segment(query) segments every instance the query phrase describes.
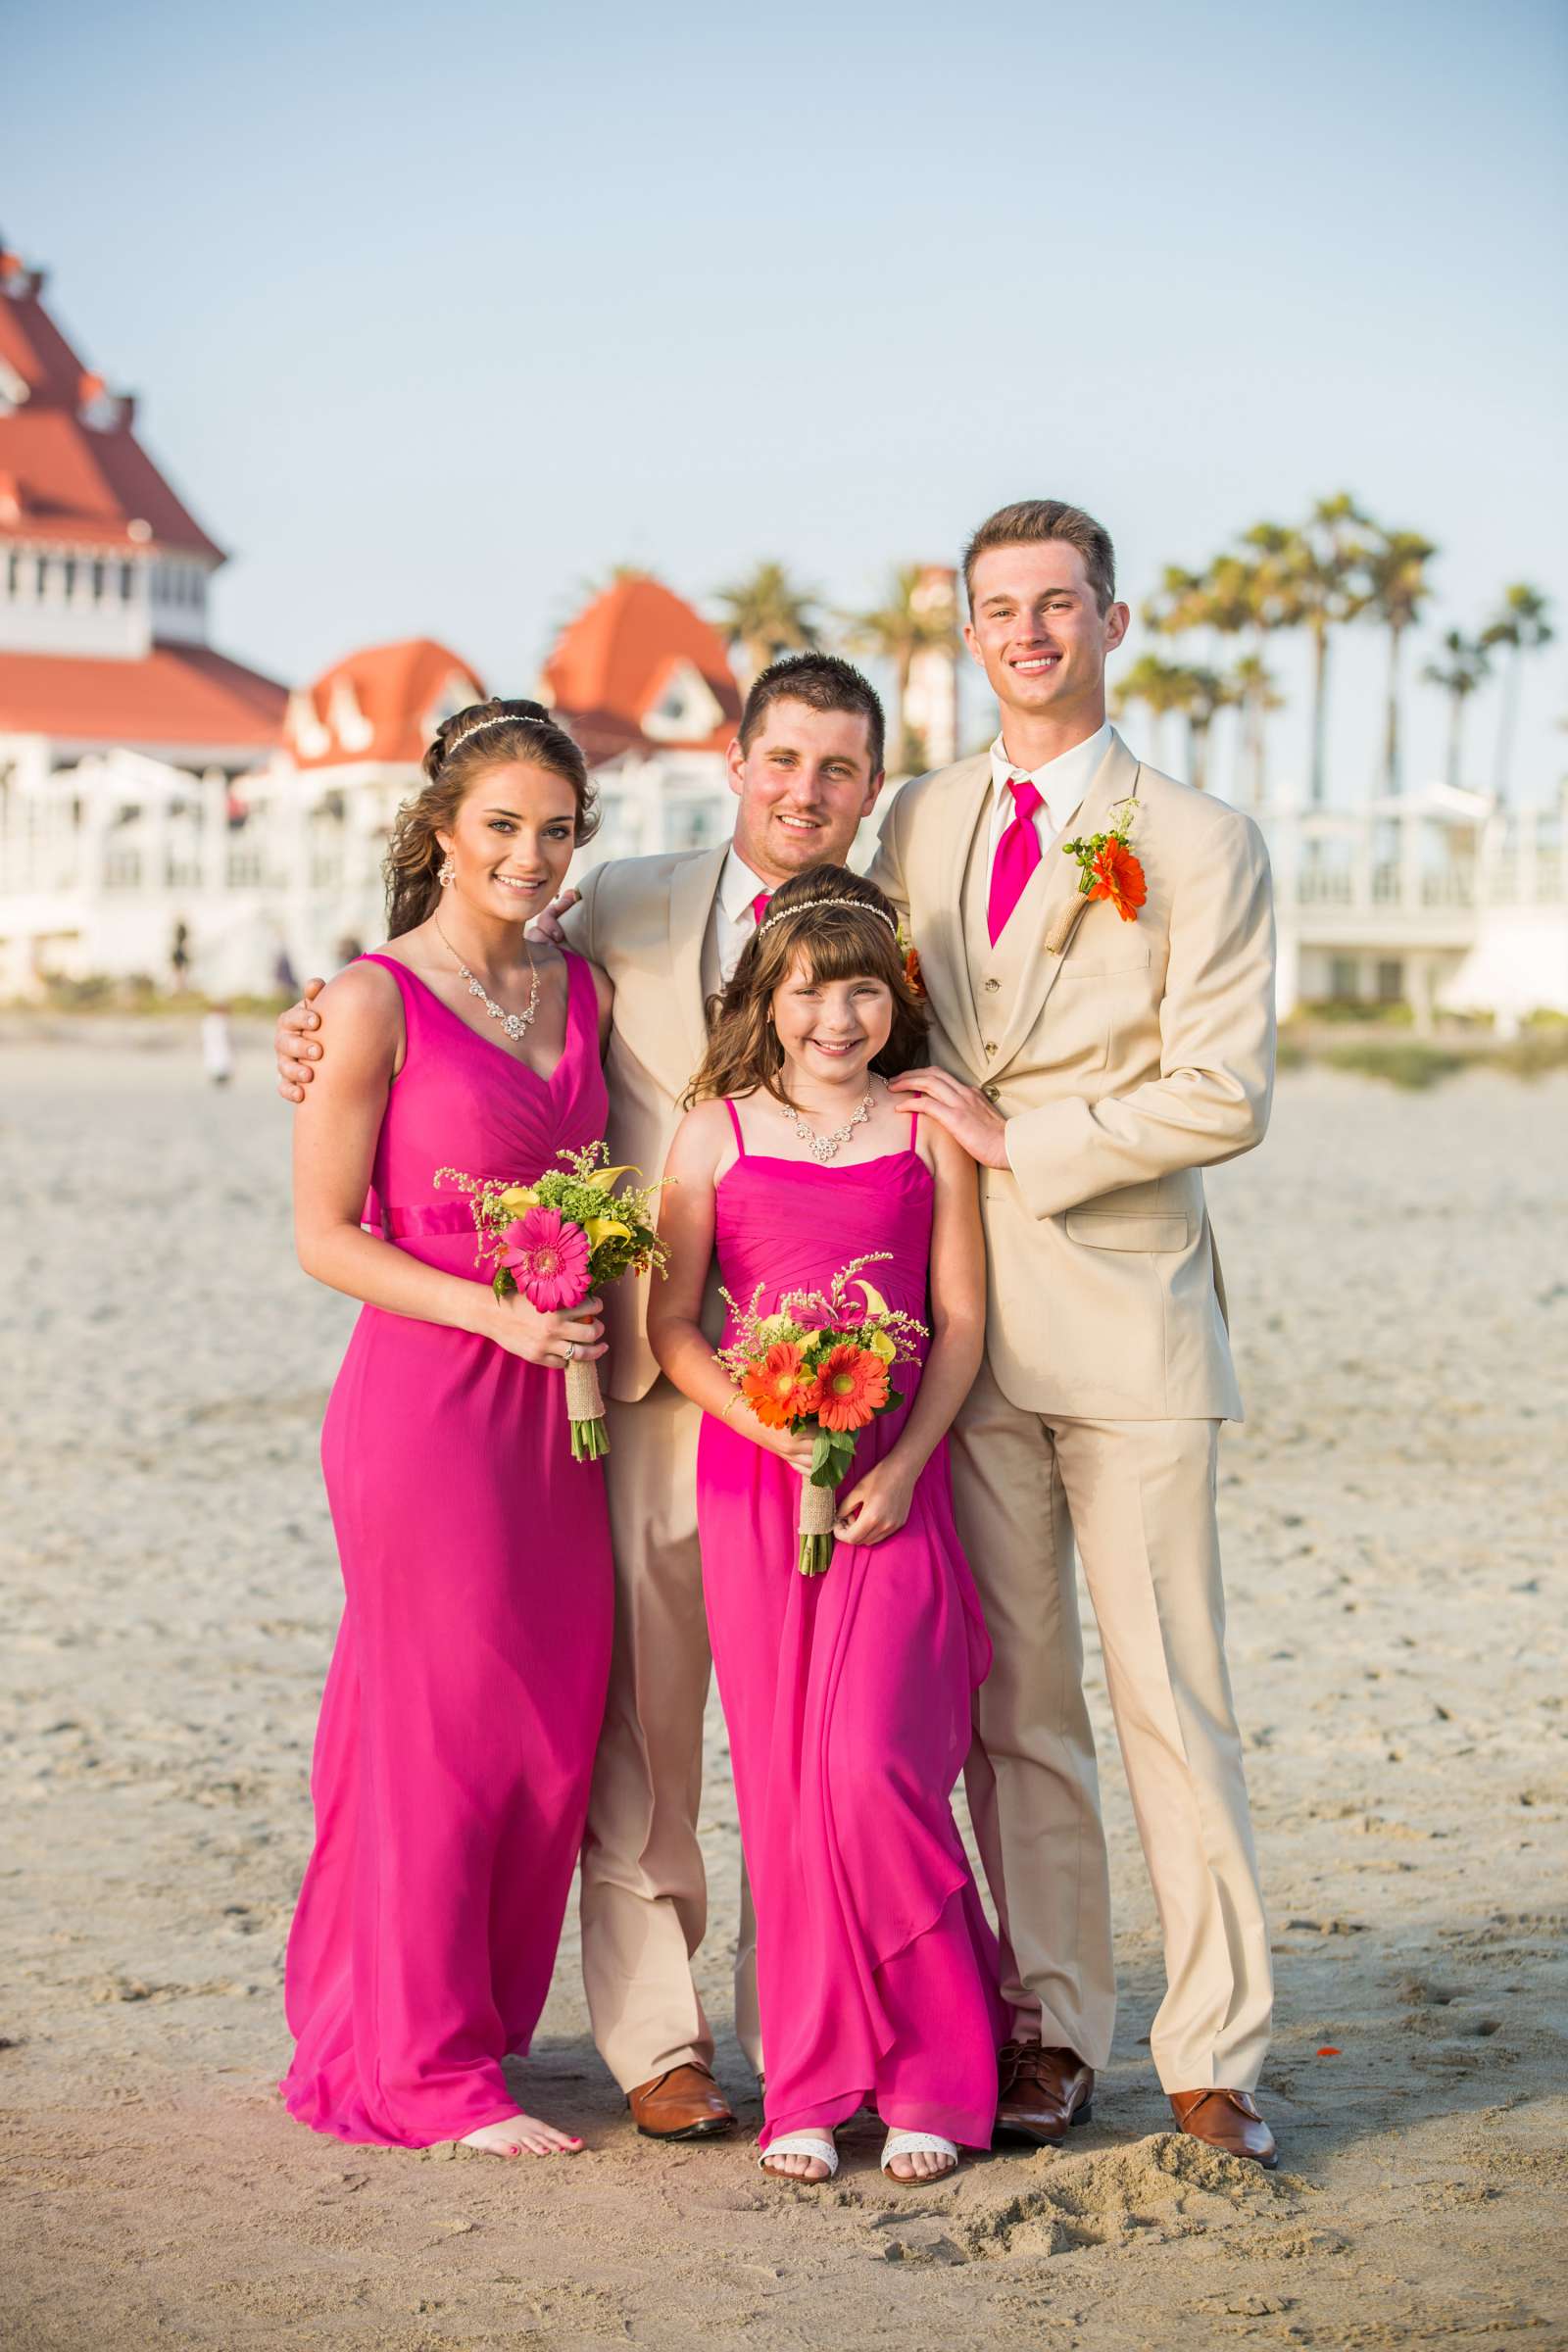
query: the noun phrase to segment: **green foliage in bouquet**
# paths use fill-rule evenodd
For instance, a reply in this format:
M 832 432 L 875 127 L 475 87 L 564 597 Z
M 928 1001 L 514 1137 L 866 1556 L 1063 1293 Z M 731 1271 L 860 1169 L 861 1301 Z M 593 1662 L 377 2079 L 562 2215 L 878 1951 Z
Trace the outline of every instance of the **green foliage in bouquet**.
M 608 1165 L 608 1145 L 601 1140 L 575 1152 L 564 1150 L 557 1155 L 565 1165 L 547 1170 L 530 1185 L 478 1180 L 448 1167 L 437 1171 L 435 1183 L 450 1182 L 467 1194 L 479 1241 L 479 1262 L 491 1261 L 493 1289 L 502 1298 L 520 1287 L 513 1268 L 525 1269 L 543 1235 L 534 1211 L 553 1212 L 560 1225 L 549 1229 L 557 1246 L 579 1233 L 587 1244 L 583 1296 L 628 1274 L 662 1271 L 667 1253 L 655 1229 L 656 1203 L 663 1182 L 613 1190 L 617 1179 L 642 1172 L 634 1167 Z M 531 1289 L 525 1272 L 521 1288 Z

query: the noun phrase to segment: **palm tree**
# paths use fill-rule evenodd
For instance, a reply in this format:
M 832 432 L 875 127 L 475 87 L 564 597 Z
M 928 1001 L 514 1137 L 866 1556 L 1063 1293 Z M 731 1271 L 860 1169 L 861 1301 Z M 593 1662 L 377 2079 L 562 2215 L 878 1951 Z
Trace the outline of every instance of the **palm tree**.
M 1541 592 L 1522 582 L 1505 587 L 1501 612 L 1483 632 L 1482 647 L 1505 646 L 1513 652 L 1504 680 L 1494 789 L 1499 802 L 1508 798 L 1522 663 L 1525 653 L 1539 651 L 1553 640 L 1554 633 L 1546 618 L 1550 601 Z
M 1113 715 L 1123 718 L 1134 705 L 1143 705 L 1152 714 L 1151 738 L 1156 763 L 1161 761 L 1165 718 L 1181 707 L 1180 666 L 1152 652 L 1143 654 L 1111 691 L 1110 705 Z
M 951 598 L 930 596 L 925 565 L 911 564 L 899 566 L 892 576 L 887 602 L 870 612 L 844 614 L 850 650 L 887 662 L 895 673 L 896 692 L 891 732 L 901 772 L 911 772 L 923 762 L 923 748 L 906 725 L 905 710 L 910 672 L 916 656 L 929 648 L 956 649 L 956 609 Z
M 1449 786 L 1458 787 L 1462 785 L 1462 733 L 1466 702 L 1488 676 L 1491 667 L 1486 645 L 1481 639 L 1469 639 L 1458 629 L 1449 629 L 1442 640 L 1447 662 L 1429 662 L 1422 671 L 1423 679 L 1442 688 L 1449 698 L 1449 721 L 1446 775 Z
M 1406 530 L 1380 530 L 1364 561 L 1367 585 L 1366 611 L 1389 630 L 1390 655 L 1387 691 L 1383 783 L 1385 791 L 1392 796 L 1400 790 L 1399 750 L 1399 677 L 1401 647 L 1406 630 L 1414 623 L 1433 589 L 1425 569 L 1439 551 L 1417 532 Z
M 1164 635 L 1179 636 L 1198 628 L 1212 625 L 1210 590 L 1208 576 L 1169 564 L 1162 570 L 1160 586 L 1143 607 L 1142 617 L 1146 626 Z
M 753 678 L 781 655 L 816 648 L 820 637 L 816 592 L 798 588 L 779 562 L 763 561 L 745 578 L 716 592 L 715 600 L 722 610 L 721 626 L 732 647 L 739 647 L 748 678 Z
M 1219 710 L 1239 701 L 1237 684 L 1212 668 L 1168 662 L 1152 653 L 1141 656 L 1115 689 L 1111 701 L 1118 716 L 1136 702 L 1145 705 L 1154 716 L 1156 732 L 1167 713 L 1181 711 L 1188 721 L 1188 751 L 1191 781 L 1200 790 L 1205 786 L 1208 730 Z
M 1198 791 L 1206 789 L 1208 739 L 1213 720 L 1223 709 L 1235 706 L 1241 696 L 1234 678 L 1204 665 L 1180 665 L 1176 677 L 1177 706 L 1187 718 L 1189 780 Z
M 1259 653 L 1250 653 L 1239 659 L 1230 674 L 1242 722 L 1242 770 L 1249 780 L 1249 801 L 1254 809 L 1263 808 L 1266 797 L 1266 714 L 1283 707 L 1285 698 L 1275 691 L 1276 681 Z
M 1311 802 L 1319 806 L 1325 798 L 1325 760 L 1331 631 L 1355 619 L 1364 609 L 1368 592 L 1365 573 L 1367 520 L 1347 491 L 1316 501 L 1305 522 L 1296 527 L 1263 522 L 1244 533 L 1244 542 L 1257 553 L 1272 601 L 1276 627 L 1305 627 L 1312 643 L 1312 704 L 1309 771 Z

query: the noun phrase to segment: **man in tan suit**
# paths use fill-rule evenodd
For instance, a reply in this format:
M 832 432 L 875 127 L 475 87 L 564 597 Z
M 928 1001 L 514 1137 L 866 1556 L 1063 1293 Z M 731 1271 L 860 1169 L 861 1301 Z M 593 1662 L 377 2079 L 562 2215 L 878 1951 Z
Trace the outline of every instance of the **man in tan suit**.
M 1083 1676 L 1073 1556 L 1076 1542 L 1100 1626 L 1109 1695 L 1164 1936 L 1168 1987 L 1150 2039 L 1181 2129 L 1271 2166 L 1275 2143 L 1250 2097 L 1268 2041 L 1272 1975 L 1228 1674 L 1214 1499 L 1217 1430 L 1241 1412 L 1200 1170 L 1255 1146 L 1266 1127 L 1274 1067 L 1273 919 L 1266 851 L 1250 819 L 1138 762 L 1105 720 L 1104 661 L 1126 633 L 1107 534 L 1077 509 L 1030 501 L 993 515 L 966 551 L 967 642 L 1002 704 L 1002 733 L 989 752 L 905 786 L 888 811 L 872 875 L 906 913 L 922 964 L 940 1067 L 894 1082 L 980 1162 L 990 1279 L 987 1361 L 953 1435 L 956 1501 L 995 1647 L 967 1775 L 974 1825 L 1000 1917 L 1014 2036 L 1004 2051 L 999 2129 L 1052 2144 L 1089 2114 L 1095 2072 L 1109 2057 L 1115 2001 L 1106 1862 Z M 1065 844 L 1109 831 L 1121 819 L 1148 885 L 1134 919 L 1079 893 L 1080 865 Z
M 596 2042 L 646 2135 L 682 2141 L 729 2131 L 736 2121 L 711 2076 L 713 2038 L 690 1968 L 706 1928 L 706 1881 L 697 1832 L 710 1655 L 696 1526 L 696 1452 L 701 1414 L 660 1372 L 646 1341 L 646 1284 L 612 1286 L 606 1300 L 610 1447 L 606 1468 L 616 1575 L 615 1644 L 583 1854 L 581 1908 L 583 1977 Z M 771 890 L 812 863 L 844 861 L 883 783 L 883 713 L 876 694 L 857 669 L 827 655 L 807 654 L 775 663 L 753 683 L 729 758 L 729 781 L 738 803 L 733 842 L 712 849 L 609 861 L 593 870 L 552 934 L 610 973 L 616 992 L 607 1066 L 611 1158 L 658 1174 L 663 1167 L 683 1093 L 706 1049 L 706 1003 L 727 980 Z M 299 1101 L 321 1048 L 307 1035 L 319 1019 L 301 1004 L 282 1017 L 277 1035 L 281 1091 Z M 755 1939 L 746 1898 L 735 1977 L 736 2033 L 760 2072 L 755 1983 Z

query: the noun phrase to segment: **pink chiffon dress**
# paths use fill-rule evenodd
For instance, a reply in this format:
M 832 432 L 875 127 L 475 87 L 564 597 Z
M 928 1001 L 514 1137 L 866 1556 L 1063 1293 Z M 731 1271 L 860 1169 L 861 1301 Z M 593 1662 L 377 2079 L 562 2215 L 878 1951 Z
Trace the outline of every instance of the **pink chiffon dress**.
M 563 1378 L 475 1336 L 365 1306 L 325 1413 L 321 1456 L 345 1583 L 345 1609 L 321 1707 L 311 1776 L 317 1835 L 288 1942 L 284 2001 L 297 2050 L 280 2089 L 293 2116 L 345 2141 L 423 2147 L 515 2116 L 501 2060 L 526 2050 L 547 1993 L 581 1837 L 609 1670 L 612 1600 L 609 1524 L 600 1465 L 572 1461 Z M 605 1131 L 594 977 L 582 959 L 569 957 L 566 1043 L 548 1080 L 473 1030 L 400 962 L 377 956 L 403 997 L 407 1048 L 380 1131 L 368 1220 L 418 1260 L 479 1280 L 467 1199 L 433 1182 L 438 1167 L 526 1182 Z
M 742 1839 L 757 1908 L 759 1995 L 765 2082 L 761 2149 L 781 2134 L 874 2106 L 889 2128 L 927 2130 L 973 2147 L 990 2145 L 997 2098 L 997 2050 L 1008 2028 L 999 1992 L 999 1957 L 949 1803 L 970 1741 L 971 1701 L 992 1657 L 977 1593 L 955 1528 L 945 1441 L 922 1469 L 905 1528 L 873 1547 L 840 1541 L 825 1574 L 803 1578 L 796 1565 L 800 1476 L 731 1422 L 705 1417 L 699 1450 L 699 1525 L 712 1653 L 731 1741 Z M 824 1287 L 849 1260 L 877 1250 L 892 1255 L 866 1272 L 891 1305 L 925 1319 L 935 1181 L 915 1146 L 858 1165 L 825 1166 L 749 1152 L 734 1103 L 729 1105 L 741 1155 L 718 1181 L 715 1246 L 724 1286 L 744 1302 L 761 1286 L 764 1313 L 784 1292 Z M 860 1433 L 849 1485 L 891 1449 L 906 1420 L 921 1376 L 918 1364 L 896 1374 L 905 1402 Z

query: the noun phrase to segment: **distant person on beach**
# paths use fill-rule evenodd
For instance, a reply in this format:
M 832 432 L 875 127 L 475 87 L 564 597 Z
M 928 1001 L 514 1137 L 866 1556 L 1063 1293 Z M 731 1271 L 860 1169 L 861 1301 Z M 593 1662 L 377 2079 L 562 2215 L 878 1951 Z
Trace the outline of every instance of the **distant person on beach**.
M 295 1126 L 295 1222 L 299 1260 L 319 1282 L 365 1301 L 326 1411 L 321 1456 L 345 1580 L 344 1616 L 322 1704 L 312 1774 L 317 1838 L 288 1942 L 284 2000 L 297 2048 L 281 2088 L 291 2114 L 339 2140 L 417 2148 L 454 2140 L 505 2157 L 575 2151 L 575 2137 L 518 2108 L 502 2062 L 525 2054 L 545 2000 L 580 1846 L 609 1671 L 612 1597 L 609 1524 L 600 1464 L 572 1459 L 563 1367 L 603 1353 L 597 1299 L 548 1313 L 477 1273 L 468 1200 L 436 1191 L 438 1169 L 506 1170 L 523 1184 L 604 1135 L 608 985 L 580 956 L 528 943 L 525 926 L 555 894 L 596 816 L 582 753 L 537 704 L 488 702 L 446 719 L 424 758 L 425 787 L 400 813 L 389 850 L 389 943 L 336 977 L 325 996 L 334 1046 Z M 369 1194 L 380 1233 L 363 1229 Z
M 229 1084 L 233 1069 L 232 1046 L 228 1004 L 215 1002 L 207 1010 L 201 1020 L 201 1051 L 205 1075 L 213 1086 L 220 1088 Z

